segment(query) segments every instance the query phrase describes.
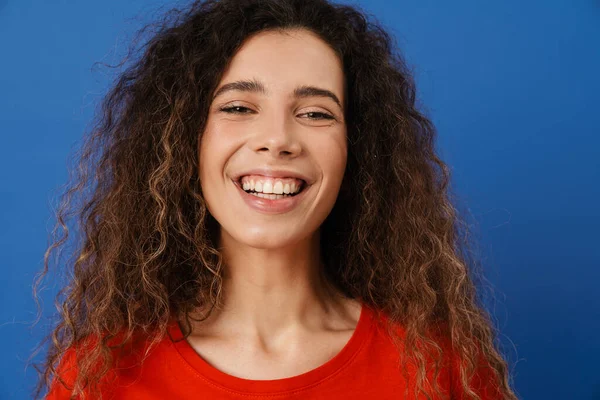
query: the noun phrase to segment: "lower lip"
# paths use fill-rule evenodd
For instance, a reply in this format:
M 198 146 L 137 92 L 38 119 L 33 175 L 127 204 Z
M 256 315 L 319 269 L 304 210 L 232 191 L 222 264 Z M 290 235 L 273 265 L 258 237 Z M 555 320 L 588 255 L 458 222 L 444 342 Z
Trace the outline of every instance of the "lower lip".
M 253 209 L 259 212 L 269 214 L 278 214 L 287 212 L 293 210 L 302 200 L 309 188 L 308 186 L 305 186 L 300 193 L 294 196 L 286 197 L 279 199 L 268 199 L 255 196 L 248 193 L 243 190 L 238 183 L 233 182 L 246 204 Z

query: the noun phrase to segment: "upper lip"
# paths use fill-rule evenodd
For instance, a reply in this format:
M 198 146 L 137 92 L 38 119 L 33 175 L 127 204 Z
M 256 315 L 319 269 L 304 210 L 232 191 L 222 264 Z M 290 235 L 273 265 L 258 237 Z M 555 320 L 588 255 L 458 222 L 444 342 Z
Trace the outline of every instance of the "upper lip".
M 233 181 L 238 182 L 243 176 L 252 175 L 261 175 L 266 177 L 277 178 L 293 178 L 300 179 L 310 185 L 310 179 L 305 175 L 301 173 L 294 171 L 286 169 L 276 169 L 265 167 L 262 168 L 256 168 L 244 171 L 237 173 L 233 176 Z

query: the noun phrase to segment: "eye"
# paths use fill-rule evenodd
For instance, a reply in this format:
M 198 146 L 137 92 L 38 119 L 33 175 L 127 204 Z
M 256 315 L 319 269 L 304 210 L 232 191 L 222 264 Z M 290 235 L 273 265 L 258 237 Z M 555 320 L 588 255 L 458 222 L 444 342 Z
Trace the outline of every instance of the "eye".
M 241 106 L 231 106 L 229 107 L 225 107 L 220 109 L 220 111 L 233 114 L 247 114 L 250 113 L 246 111 L 251 111 L 249 108 Z M 242 110 L 247 110 L 245 111 L 240 111 Z
M 333 120 L 336 118 L 335 117 L 329 114 L 320 112 L 306 112 L 308 113 L 300 114 L 301 115 L 308 115 L 309 119 L 316 120 Z

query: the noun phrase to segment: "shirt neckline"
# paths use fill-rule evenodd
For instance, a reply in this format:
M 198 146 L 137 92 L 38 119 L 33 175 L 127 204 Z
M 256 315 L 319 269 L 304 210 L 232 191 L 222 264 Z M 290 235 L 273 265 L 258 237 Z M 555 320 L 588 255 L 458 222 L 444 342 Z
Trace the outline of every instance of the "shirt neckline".
M 256 394 L 282 394 L 305 389 L 315 386 L 334 376 L 352 361 L 367 341 L 374 327 L 373 318 L 373 311 L 362 303 L 360 316 L 354 331 L 347 343 L 334 357 L 320 366 L 299 375 L 285 378 L 269 380 L 251 380 L 230 375 L 214 367 L 202 358 L 184 338 L 177 319 L 173 319 L 169 325 L 169 333 L 173 340 L 173 345 L 181 357 L 203 378 L 211 384 L 227 391 Z

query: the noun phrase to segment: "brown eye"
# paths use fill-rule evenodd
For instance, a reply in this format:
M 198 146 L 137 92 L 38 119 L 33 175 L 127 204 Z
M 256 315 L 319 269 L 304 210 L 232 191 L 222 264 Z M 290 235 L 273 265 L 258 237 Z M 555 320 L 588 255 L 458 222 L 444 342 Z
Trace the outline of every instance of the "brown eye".
M 309 116 L 309 119 L 318 120 L 334 120 L 335 118 L 331 115 L 326 113 L 318 112 L 308 112 L 300 115 L 305 115 Z
M 241 106 L 231 106 L 229 107 L 225 107 L 220 109 L 220 111 L 232 114 L 245 114 L 250 113 L 247 111 L 251 111 L 249 108 Z

